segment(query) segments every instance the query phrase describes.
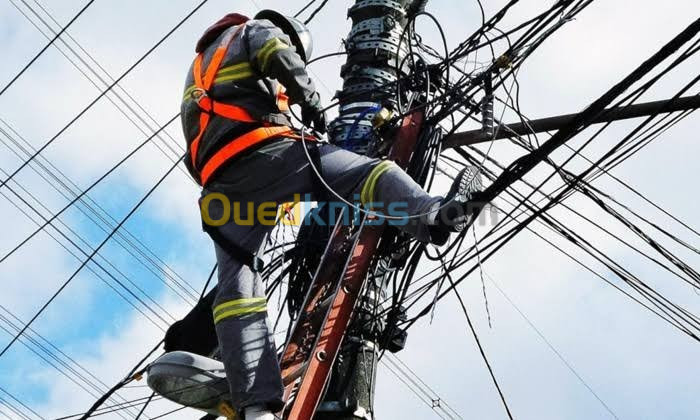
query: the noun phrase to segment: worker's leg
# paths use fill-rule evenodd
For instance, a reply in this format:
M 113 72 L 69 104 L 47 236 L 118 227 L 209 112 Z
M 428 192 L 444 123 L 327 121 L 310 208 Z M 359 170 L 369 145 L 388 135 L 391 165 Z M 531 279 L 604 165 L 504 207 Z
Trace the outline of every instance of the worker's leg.
M 402 170 L 393 163 L 356 154 L 329 144 L 316 145 L 307 141 L 306 147 L 319 147 L 322 174 L 324 180 L 333 191 L 347 201 L 365 204 L 382 202 L 386 211 L 390 203 L 401 203 L 400 209 L 403 213 L 411 215 L 428 214 L 442 198 L 432 197 L 427 193 Z M 333 193 L 325 191 L 322 198 L 320 195 L 316 175 L 311 167 L 309 157 L 302 142 L 293 140 L 278 141 L 278 147 L 262 149 L 265 152 L 255 152 L 220 175 L 220 185 L 215 184 L 211 187 L 244 193 L 253 200 L 260 202 L 265 201 L 287 202 L 293 200 L 294 194 L 307 195 L 316 200 L 340 201 Z M 424 217 L 421 223 L 407 223 L 399 228 L 415 236 L 422 241 L 429 241 Z
M 265 310 L 265 291 L 260 276 L 228 254 L 226 250 L 216 245 L 219 287 L 214 306 L 216 329 L 234 406 L 239 410 L 252 406 L 265 406 L 274 412 L 281 408 L 283 390 L 274 341 Z M 316 182 L 301 144 L 296 141 L 281 141 L 245 157 L 222 171 L 203 193 L 202 203 L 207 209 L 205 220 L 219 221 L 225 214 L 221 197 L 229 201 L 230 221 L 217 229 L 227 239 L 254 253 L 260 249 L 265 237 L 274 227 L 274 216 L 271 220 L 262 213 L 274 209 L 276 204 L 293 200 L 295 194 L 316 198 Z M 334 189 L 349 197 L 378 161 L 330 147 L 324 148 L 323 165 L 332 169 L 326 174 Z
M 345 199 L 355 203 L 360 202 L 367 207 L 373 202 L 378 211 L 386 215 L 393 212 L 394 216 L 417 215 L 424 216 L 420 218 L 405 219 L 394 224 L 400 229 L 412 235 L 422 242 L 430 242 L 430 236 L 427 225 L 429 220 L 434 220 L 436 210 L 443 197 L 432 197 L 426 192 L 409 176 L 400 168 L 392 162 L 373 159 L 347 151 L 332 145 L 324 144 L 319 146 L 323 175 L 325 180 L 334 191 Z M 303 153 L 303 148 L 299 145 L 292 150 L 288 159 L 293 160 L 306 160 L 302 164 L 307 174 L 313 171 L 309 168 L 307 155 Z M 338 200 L 328 192 L 329 200 Z
M 228 254 L 226 250 L 215 244 L 216 256 L 218 264 L 218 290 L 213 309 L 217 334 L 221 348 L 221 354 L 230 386 L 233 405 L 239 410 L 252 405 L 260 405 L 268 407 L 274 411 L 282 407 L 282 386 L 277 359 L 276 348 L 266 311 L 265 287 L 259 275 Z M 232 214 L 232 221 L 219 228 L 221 233 L 241 246 L 255 253 L 259 249 L 268 233 L 272 230 L 272 226 L 260 224 L 251 219 L 246 206 L 239 206 L 241 214 Z M 222 218 L 222 205 L 220 200 L 210 200 L 207 213 L 213 221 Z M 232 210 L 237 205 L 231 202 Z M 248 225 L 248 220 L 253 221 L 252 225 Z M 234 195 L 230 200 L 236 200 Z
M 253 405 L 265 405 L 276 411 L 281 403 L 282 387 L 278 363 L 264 305 L 264 287 L 259 276 L 238 262 L 217 245 L 216 250 L 219 266 L 219 289 L 214 309 L 218 336 L 235 406 L 239 409 Z M 262 224 L 259 205 L 266 203 L 273 205 L 293 200 L 295 194 L 310 195 L 314 200 L 319 200 L 316 178 L 302 143 L 295 141 L 281 141 L 278 146 L 253 153 L 225 170 L 204 194 L 211 192 L 223 193 L 229 198 L 234 219 L 220 228 L 221 232 L 232 241 L 253 252 L 259 249 L 265 236 L 274 227 L 274 223 Z M 351 202 L 356 202 L 354 195 L 363 195 L 368 202 L 404 202 L 403 210 L 408 214 L 424 214 L 432 212 L 442 198 L 430 196 L 399 168 L 392 164 L 352 153 L 331 145 L 319 145 L 323 178 L 335 192 Z M 398 227 L 424 241 L 430 238 L 424 218 L 421 223 L 410 223 Z M 218 220 L 223 212 L 220 201 L 211 200 L 209 213 L 212 219 Z

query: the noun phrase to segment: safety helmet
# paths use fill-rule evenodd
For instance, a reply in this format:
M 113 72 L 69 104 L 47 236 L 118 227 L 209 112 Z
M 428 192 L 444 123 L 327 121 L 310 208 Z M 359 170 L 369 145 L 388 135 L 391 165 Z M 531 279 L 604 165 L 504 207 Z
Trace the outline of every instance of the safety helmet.
M 310 31 L 302 22 L 295 18 L 283 15 L 273 10 L 263 10 L 256 14 L 254 19 L 265 19 L 269 20 L 275 25 L 281 29 L 285 34 L 289 36 L 298 53 L 305 62 L 308 62 L 311 57 L 313 50 L 313 43 Z

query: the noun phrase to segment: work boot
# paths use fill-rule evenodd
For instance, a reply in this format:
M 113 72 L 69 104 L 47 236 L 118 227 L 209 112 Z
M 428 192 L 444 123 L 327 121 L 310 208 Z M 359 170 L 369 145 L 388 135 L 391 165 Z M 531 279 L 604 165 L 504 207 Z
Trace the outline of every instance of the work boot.
M 474 195 L 483 191 L 483 186 L 480 172 L 478 168 L 474 166 L 467 166 L 458 173 L 448 193 L 440 203 L 434 224 L 429 228 L 431 237 L 431 243 L 438 245 L 444 245 L 452 232 L 460 232 L 470 225 L 481 209 L 479 203 L 474 202 Z

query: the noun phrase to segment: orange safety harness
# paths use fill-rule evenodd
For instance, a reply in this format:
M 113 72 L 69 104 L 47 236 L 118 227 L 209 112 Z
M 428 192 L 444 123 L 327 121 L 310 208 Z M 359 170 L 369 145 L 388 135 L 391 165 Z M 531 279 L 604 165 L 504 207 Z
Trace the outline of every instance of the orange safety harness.
M 222 39 L 213 56 L 203 76 L 202 73 L 202 65 L 204 58 L 204 53 L 199 53 L 194 62 L 193 71 L 195 86 L 192 97 L 201 109 L 199 120 L 199 132 L 190 145 L 189 151 L 192 167 L 200 173 L 200 185 L 205 186 L 215 172 L 231 159 L 241 153 L 271 138 L 282 136 L 297 139 L 301 138 L 288 126 L 271 126 L 265 125 L 232 140 L 218 151 L 202 165 L 201 171 L 197 167 L 197 157 L 200 143 L 213 114 L 235 121 L 250 123 L 260 122 L 252 117 L 244 108 L 234 105 L 219 102 L 211 98 L 208 93 L 222 64 L 230 45 L 246 24 L 241 24 L 235 31 L 231 31 Z M 288 98 L 284 93 L 284 88 L 279 84 L 276 94 L 278 108 L 283 112 L 289 109 Z M 312 137 L 308 135 L 307 140 L 314 141 Z
M 236 30 L 229 32 L 222 40 L 213 55 L 211 62 L 202 76 L 203 53 L 199 53 L 194 62 L 193 71 L 195 87 L 191 94 L 193 99 L 201 110 L 199 121 L 199 132 L 188 148 L 193 169 L 199 172 L 201 185 L 205 186 L 215 172 L 231 159 L 243 152 L 271 138 L 282 136 L 289 138 L 302 139 L 289 127 L 284 125 L 280 126 L 270 126 L 269 123 L 256 120 L 243 108 L 235 105 L 227 104 L 216 101 L 209 96 L 208 92 L 215 80 L 230 45 L 246 24 L 238 25 Z M 230 141 L 204 163 L 200 171 L 197 167 L 197 157 L 200 144 L 213 114 L 235 121 L 250 123 L 262 122 L 263 126 L 248 132 Z M 253 253 L 237 244 L 221 233 L 216 227 L 208 225 L 203 221 L 203 230 L 209 234 L 213 240 L 223 248 L 234 258 L 255 272 L 261 272 L 264 267 L 263 261 Z M 283 113 L 289 110 L 288 98 L 285 94 L 282 86 L 278 84 L 276 95 L 278 109 Z M 320 156 L 317 148 L 313 147 L 310 151 L 317 161 L 316 166 L 320 168 Z M 315 141 L 314 136 L 305 136 L 310 141 Z

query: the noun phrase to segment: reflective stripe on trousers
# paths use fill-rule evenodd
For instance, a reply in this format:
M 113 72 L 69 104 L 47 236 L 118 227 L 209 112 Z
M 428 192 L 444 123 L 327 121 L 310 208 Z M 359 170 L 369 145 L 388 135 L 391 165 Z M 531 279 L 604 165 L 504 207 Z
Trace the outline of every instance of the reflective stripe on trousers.
M 216 324 L 225 319 L 232 317 L 239 317 L 255 313 L 267 311 L 266 298 L 242 298 L 233 300 L 226 301 L 216 306 L 213 311 L 214 321 Z

